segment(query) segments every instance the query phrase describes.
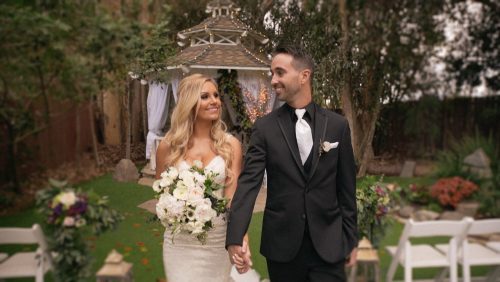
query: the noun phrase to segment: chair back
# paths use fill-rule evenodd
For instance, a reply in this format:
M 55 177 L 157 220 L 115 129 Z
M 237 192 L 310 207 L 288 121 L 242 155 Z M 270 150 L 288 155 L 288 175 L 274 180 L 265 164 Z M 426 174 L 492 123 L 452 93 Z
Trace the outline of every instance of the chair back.
M 415 222 L 411 219 L 407 222 L 409 222 L 405 228 L 405 230 L 408 225 L 408 237 L 420 237 L 443 236 L 458 237 L 465 233 L 473 221 L 471 217 L 467 217 L 460 221 L 443 220 L 435 221 L 431 221 Z
M 500 218 L 496 218 L 494 219 L 475 220 L 471 225 L 468 231 L 468 235 L 477 235 L 495 233 L 500 233 Z
M 34 244 L 38 243 L 38 239 L 35 235 L 35 230 L 40 228 L 38 224 L 34 224 L 32 228 L 0 228 L 0 244 Z

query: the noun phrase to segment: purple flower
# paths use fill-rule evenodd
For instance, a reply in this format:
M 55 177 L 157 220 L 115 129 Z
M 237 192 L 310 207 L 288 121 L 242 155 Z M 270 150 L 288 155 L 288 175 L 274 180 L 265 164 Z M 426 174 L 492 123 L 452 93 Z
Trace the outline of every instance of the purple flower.
M 85 212 L 87 208 L 87 204 L 85 201 L 79 200 L 76 203 L 71 206 L 68 212 L 68 215 L 76 215 L 85 213 Z

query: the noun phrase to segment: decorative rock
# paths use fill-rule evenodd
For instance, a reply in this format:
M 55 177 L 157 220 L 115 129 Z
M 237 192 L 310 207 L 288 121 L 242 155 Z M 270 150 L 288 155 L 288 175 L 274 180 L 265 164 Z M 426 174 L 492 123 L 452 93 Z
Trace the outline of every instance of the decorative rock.
M 477 211 L 479 208 L 480 204 L 476 202 L 461 202 L 463 203 L 459 203 L 456 208 L 456 211 L 466 216 L 473 217 L 475 216 Z
M 123 261 L 123 256 L 117 252 L 113 249 L 108 255 L 103 266 L 99 270 L 96 274 L 96 278 L 97 282 L 114 281 L 133 282 L 132 271 L 132 264 L 127 262 Z
M 463 163 L 464 165 L 463 170 L 468 171 L 476 175 L 480 178 L 491 178 L 493 174 L 490 165 L 491 161 L 482 148 L 479 148 L 471 154 L 464 158 Z
M 439 216 L 439 214 L 435 212 L 427 210 L 420 210 L 416 212 L 415 212 L 412 217 L 415 221 L 427 221 L 436 220 Z
M 137 181 L 139 177 L 139 173 L 136 166 L 135 165 L 130 159 L 121 159 L 120 161 L 115 168 L 115 171 L 113 177 L 116 180 L 122 182 L 133 182 Z
M 405 161 L 401 172 L 400 175 L 400 177 L 404 177 L 409 178 L 414 176 L 415 166 L 416 168 L 416 162 L 414 161 Z
M 416 210 L 415 207 L 411 206 L 403 206 L 399 211 L 399 215 L 404 218 L 409 218 L 415 211 Z
M 462 213 L 455 211 L 444 211 L 439 218 L 441 220 L 460 220 L 464 218 L 465 217 Z
M 155 180 L 153 178 L 147 177 L 143 177 L 139 179 L 138 184 L 150 187 L 152 187 L 153 183 Z
M 156 215 L 156 205 L 158 201 L 157 199 L 151 199 L 138 205 L 138 207 L 144 209 L 149 212 Z

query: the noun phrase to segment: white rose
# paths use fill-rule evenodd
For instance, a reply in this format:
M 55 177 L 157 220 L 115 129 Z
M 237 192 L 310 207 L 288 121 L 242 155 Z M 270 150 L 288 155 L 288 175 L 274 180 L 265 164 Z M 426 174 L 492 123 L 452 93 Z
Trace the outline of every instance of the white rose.
M 155 180 L 153 183 L 152 187 L 155 192 L 157 193 L 161 193 L 163 189 L 162 190 L 161 183 L 160 185 L 161 180 Z
M 172 184 L 172 180 L 169 178 L 164 178 L 160 179 L 159 185 L 164 188 L 167 187 Z
M 187 202 L 195 204 L 199 202 L 203 199 L 204 195 L 204 192 L 202 188 L 195 186 L 197 187 L 195 187 L 188 189 L 188 193 Z
M 193 177 L 193 173 L 189 170 L 183 170 L 179 172 L 179 178 L 183 180 L 190 178 L 192 179 Z
M 75 203 L 77 199 L 76 194 L 72 191 L 68 192 L 64 192 L 60 193 L 57 197 L 57 200 L 61 203 L 66 207 L 70 207 L 71 206 Z
M 199 173 L 196 173 L 194 176 L 195 179 L 197 183 L 200 183 L 198 184 L 203 185 L 206 179 L 206 176 L 203 175 Z
M 168 171 L 168 176 L 170 179 L 174 179 L 177 178 L 177 177 L 179 173 L 177 169 L 178 168 L 172 167 L 170 167 Z
M 201 204 L 197 206 L 195 210 L 195 215 L 196 220 L 201 222 L 204 223 L 210 220 L 216 216 L 216 212 L 212 209 L 210 205 L 202 204 Z
M 188 194 L 188 187 L 182 182 L 184 181 L 179 181 L 176 188 L 173 192 L 173 196 L 177 199 L 182 200 L 187 200 Z
M 63 225 L 64 226 L 70 227 L 75 225 L 75 221 L 74 217 L 68 216 L 67 216 L 64 218 Z

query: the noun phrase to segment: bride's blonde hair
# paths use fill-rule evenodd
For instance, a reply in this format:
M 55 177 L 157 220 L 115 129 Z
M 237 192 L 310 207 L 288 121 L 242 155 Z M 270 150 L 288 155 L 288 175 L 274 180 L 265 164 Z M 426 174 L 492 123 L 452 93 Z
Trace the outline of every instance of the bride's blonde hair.
M 177 164 L 185 155 L 189 147 L 190 138 L 193 132 L 194 125 L 200 106 L 201 94 L 203 86 L 206 82 L 213 83 L 217 89 L 217 83 L 210 77 L 199 74 L 193 74 L 181 80 L 178 91 L 178 101 L 173 111 L 171 118 L 171 126 L 165 137 L 165 140 L 170 148 L 170 152 L 166 159 L 166 166 L 171 166 Z M 220 113 L 218 119 L 212 122 L 212 126 L 210 132 L 210 136 L 214 143 L 215 153 L 221 156 L 225 161 L 226 166 L 225 168 L 229 183 L 232 183 L 232 173 L 230 169 L 232 162 L 232 151 L 226 131 L 226 125 L 221 119 Z

